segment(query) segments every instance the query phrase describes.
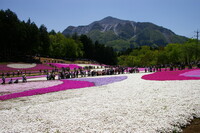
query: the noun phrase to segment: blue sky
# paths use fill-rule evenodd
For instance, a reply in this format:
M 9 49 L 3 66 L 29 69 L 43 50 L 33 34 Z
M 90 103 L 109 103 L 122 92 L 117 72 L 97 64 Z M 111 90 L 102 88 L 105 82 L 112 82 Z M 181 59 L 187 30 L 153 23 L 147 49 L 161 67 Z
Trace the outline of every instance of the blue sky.
M 6 10 L 8 8 L 17 14 L 19 19 L 27 21 L 29 17 L 33 21 L 39 26 L 43 24 L 47 27 L 49 31 L 53 29 L 58 32 L 58 31 L 62 31 L 66 28 L 71 25 L 75 26 L 82 25 L 87 25 L 94 21 L 100 20 L 108 16 L 112 16 L 120 19 L 136 21 L 137 22 L 151 22 L 158 25 L 169 29 L 176 33 L 176 34 L 186 36 L 190 38 L 194 37 L 196 29 L 200 30 L 200 0 L 0 0 L 0 9 Z

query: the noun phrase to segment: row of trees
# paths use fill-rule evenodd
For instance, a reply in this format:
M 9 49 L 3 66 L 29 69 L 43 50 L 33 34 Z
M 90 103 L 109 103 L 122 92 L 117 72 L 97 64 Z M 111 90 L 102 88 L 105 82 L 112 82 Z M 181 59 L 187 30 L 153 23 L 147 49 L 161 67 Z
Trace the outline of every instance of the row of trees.
M 50 44 L 50 41 L 47 29 L 44 25 L 42 25 L 38 28 L 35 23 L 30 21 L 30 19 L 26 22 L 22 21 L 22 22 L 18 19 L 17 15 L 10 10 L 9 9 L 5 11 L 1 10 L 0 13 L 0 46 L 1 44 L 0 53 L 0 57 L 2 61 L 11 61 L 13 60 L 25 58 L 25 56 L 38 54 L 47 55 L 48 53 L 48 48 Z
M 117 57 L 115 53 L 112 48 L 103 46 L 97 42 L 93 43 L 90 38 L 84 35 L 78 37 L 75 33 L 73 36 L 65 37 L 62 33 L 57 33 L 53 30 L 48 33 L 47 29 L 43 24 L 38 28 L 36 24 L 29 19 L 27 22 L 23 21 L 20 21 L 15 13 L 8 9 L 4 11 L 0 9 L 0 61 L 21 61 L 30 57 L 37 55 L 37 56 L 41 56 L 59 58 L 79 58 L 85 59 L 85 58 L 98 61 L 101 63 L 109 64 L 112 65 L 117 63 Z
M 98 61 L 98 62 L 111 65 L 116 65 L 117 63 L 117 55 L 113 48 L 104 46 L 103 44 L 99 44 L 97 40 L 94 44 L 91 39 L 85 35 L 78 36 L 75 34 L 71 37 L 66 37 L 62 34 L 53 32 L 55 34 L 50 34 L 52 33 L 51 31 L 49 36 L 50 38 L 50 54 L 48 54 L 52 57 L 59 58 L 78 59 L 76 58 L 82 59 L 86 59 Z
M 197 40 L 193 39 L 192 39 L 190 40 L 189 40 L 183 44 L 169 44 L 165 47 L 160 47 L 156 49 L 152 49 L 151 47 L 147 46 L 142 46 L 142 47 L 138 49 L 130 50 L 127 52 L 123 54 L 118 57 L 118 63 L 119 65 L 128 66 L 149 66 L 163 64 L 179 64 L 183 63 L 185 64 L 189 64 L 192 62 L 196 62 L 200 61 L 200 45 L 199 45 Z

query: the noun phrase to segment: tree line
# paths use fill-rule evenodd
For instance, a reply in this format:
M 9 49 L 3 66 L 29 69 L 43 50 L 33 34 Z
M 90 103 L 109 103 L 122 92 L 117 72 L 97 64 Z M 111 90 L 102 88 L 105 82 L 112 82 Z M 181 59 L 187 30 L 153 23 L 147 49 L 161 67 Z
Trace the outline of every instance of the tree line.
M 23 21 L 20 21 L 15 13 L 8 9 L 6 10 L 0 10 L 0 61 L 23 61 L 31 58 L 28 57 L 36 56 L 49 57 L 67 59 L 86 59 L 95 60 L 101 63 L 113 65 L 117 63 L 117 55 L 111 47 L 107 47 L 97 42 L 93 43 L 90 38 L 85 35 L 78 36 L 77 34 L 72 35 L 67 37 L 59 32 L 57 33 L 53 30 L 48 32 L 46 27 L 42 24 L 39 28 L 33 21 L 32 23 L 29 18 L 27 22 Z
M 129 49 L 118 56 L 118 64 L 124 66 L 147 66 L 171 64 L 185 64 L 196 63 L 200 61 L 200 46 L 197 39 L 189 39 L 189 40 L 182 44 L 177 43 L 175 44 L 168 44 L 164 47 L 153 48 L 148 46 L 141 46 L 140 48 L 134 49 Z
M 15 13 L 8 9 L 8 10 L 3 11 L 2 9 L 0 12 L 0 38 L 1 36 L 0 43 L 1 47 L 0 52 L 0 57 L 2 61 L 13 61 L 18 59 L 19 60 L 23 58 L 26 58 L 27 55 L 37 55 L 35 54 L 47 55 L 48 53 L 48 48 L 50 45 L 50 40 L 48 35 L 47 28 L 43 25 L 42 25 L 38 28 L 35 23 L 30 21 L 30 18 L 27 22 L 23 21 L 20 21 Z

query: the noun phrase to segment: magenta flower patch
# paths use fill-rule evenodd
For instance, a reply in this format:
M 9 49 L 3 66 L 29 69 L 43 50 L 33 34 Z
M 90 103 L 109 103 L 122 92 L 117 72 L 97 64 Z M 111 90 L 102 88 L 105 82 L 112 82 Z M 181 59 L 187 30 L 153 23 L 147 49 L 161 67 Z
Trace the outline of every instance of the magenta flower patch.
M 57 67 L 58 68 L 60 68 L 65 67 L 63 68 L 69 67 L 72 71 L 74 68 L 79 69 L 77 68 L 82 68 L 82 67 L 75 64 L 70 64 L 56 63 L 48 63 L 50 64 Z
M 200 80 L 200 77 L 198 77 L 200 69 L 195 70 L 193 69 L 189 70 L 185 70 L 175 71 L 166 71 L 158 72 L 142 76 L 142 79 L 149 80 L 156 80 L 160 81 L 169 80 Z M 189 74 L 197 75 L 195 76 L 188 76 L 186 75 L 191 75 Z
M 47 87 L 48 88 L 43 88 L 31 90 L 26 91 L 22 92 L 16 93 L 5 95 L 0 96 L 0 100 L 5 100 L 15 98 L 29 96 L 35 95 L 48 93 L 53 92 L 61 91 L 63 90 L 74 89 L 88 87 L 94 86 L 94 83 L 89 82 L 85 81 L 81 81 L 65 80 L 60 80 L 63 81 L 63 84 L 55 86 Z
M 15 98 L 29 96 L 35 95 L 48 93 L 53 92 L 65 90 L 72 89 L 82 88 L 87 87 L 98 86 L 105 85 L 116 82 L 121 81 L 127 79 L 127 76 L 116 76 L 114 77 L 93 78 L 81 78 L 66 80 L 60 80 L 64 83 L 59 85 L 49 87 L 36 89 L 30 90 L 27 89 L 26 91 L 20 92 L 9 94 L 4 95 L 0 96 L 0 100 L 5 100 Z M 29 82 L 24 84 L 27 84 L 27 88 L 32 88 L 28 86 Z
M 55 69 L 51 67 L 46 65 L 41 64 L 37 64 L 35 67 L 27 68 L 16 68 L 8 67 L 7 64 L 1 64 L 0 66 L 0 70 L 1 72 L 10 71 L 24 70 L 29 71 L 33 71 L 46 70 L 50 70 Z

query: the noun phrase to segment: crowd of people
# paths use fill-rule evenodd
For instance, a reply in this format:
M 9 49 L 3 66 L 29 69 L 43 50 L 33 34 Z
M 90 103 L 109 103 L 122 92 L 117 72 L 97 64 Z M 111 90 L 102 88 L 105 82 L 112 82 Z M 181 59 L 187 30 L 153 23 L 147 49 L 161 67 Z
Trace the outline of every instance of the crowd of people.
M 139 73 L 139 68 L 136 67 L 132 68 L 124 67 L 114 66 L 116 67 L 111 67 L 103 69 L 86 69 L 78 68 L 80 69 L 75 68 L 74 70 L 70 70 L 69 68 L 62 68 L 62 70 L 57 72 L 58 78 L 59 79 L 77 78 L 82 77 L 92 77 L 97 76 L 110 75 L 114 75 L 128 73 Z M 55 77 L 56 73 L 54 72 L 49 72 L 51 73 L 47 73 L 47 80 L 55 80 Z
M 134 67 L 130 68 L 131 67 L 112 66 L 107 66 L 107 67 L 99 69 L 95 69 L 90 67 L 82 68 L 74 68 L 74 70 L 70 70 L 70 68 L 69 67 L 58 69 L 51 70 L 51 72 L 44 70 L 44 73 L 48 74 L 46 76 L 47 80 L 55 80 L 57 74 L 59 80 L 60 79 L 76 78 L 83 77 L 88 77 L 108 75 L 114 75 L 128 73 L 139 73 L 140 71 L 138 67 Z M 144 71 L 145 73 L 149 72 L 168 71 L 172 71 L 188 69 L 192 69 L 194 65 L 198 67 L 196 68 L 200 68 L 200 62 L 196 63 L 198 64 L 190 63 L 186 68 L 186 65 L 182 63 L 183 64 L 174 64 L 162 65 L 158 65 L 146 67 L 145 66 Z M 18 75 L 22 74 L 22 82 L 27 82 L 26 75 L 26 73 L 23 73 L 18 71 L 17 74 Z M 10 80 L 8 83 L 8 84 L 17 83 L 19 82 L 19 79 L 15 79 L 15 82 L 11 77 Z M 3 72 L 2 75 L 2 83 L 0 84 L 6 84 L 5 76 L 6 76 Z M 9 76 L 8 73 L 7 76 Z M 40 73 L 41 75 L 41 72 Z
M 10 77 L 10 81 L 9 79 L 8 84 L 19 83 L 19 79 L 17 77 L 17 80 L 16 78 L 14 82 L 12 77 L 11 79 Z M 2 83 L 0 84 L 6 84 L 6 78 L 3 74 L 2 76 Z M 22 82 L 27 82 L 27 79 L 25 74 L 23 74 L 22 77 Z
M 187 65 L 183 63 L 177 64 L 171 64 L 161 65 L 157 65 L 153 66 L 145 67 L 145 72 L 153 72 L 162 71 L 166 71 L 170 70 L 168 71 L 184 70 L 187 68 L 188 69 L 192 69 L 194 65 L 195 66 L 197 67 L 195 68 L 200 68 L 200 62 L 196 63 L 192 62 L 191 63 Z
M 116 67 L 109 67 L 102 69 L 104 68 L 99 69 L 81 68 L 75 68 L 74 70 L 70 70 L 68 67 L 64 68 L 64 66 L 60 71 L 56 71 L 48 72 L 46 76 L 47 80 L 55 80 L 56 75 L 58 75 L 58 79 L 66 79 L 71 78 L 88 77 L 98 76 L 109 75 L 114 75 L 128 73 L 139 73 L 139 69 L 136 67 L 132 68 L 124 67 L 114 66 Z

